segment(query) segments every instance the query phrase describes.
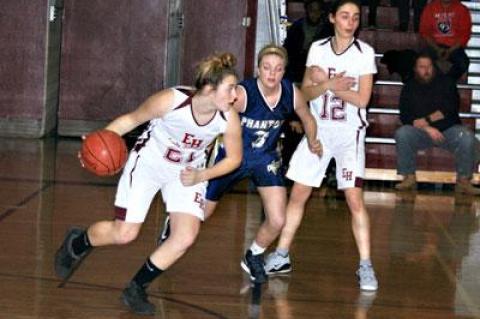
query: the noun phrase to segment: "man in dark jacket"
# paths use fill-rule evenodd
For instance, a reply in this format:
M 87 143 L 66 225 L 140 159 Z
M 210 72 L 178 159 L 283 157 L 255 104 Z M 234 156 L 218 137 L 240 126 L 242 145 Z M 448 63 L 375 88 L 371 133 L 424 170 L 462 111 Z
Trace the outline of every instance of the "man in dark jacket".
M 446 149 L 455 155 L 457 177 L 456 192 L 476 195 L 480 194 L 480 190 L 472 186 L 470 182 L 474 170 L 475 152 L 475 136 L 469 129 L 462 125 L 459 116 L 459 97 L 455 81 L 450 77 L 436 72 L 431 58 L 428 54 L 422 53 L 416 59 L 414 70 L 414 77 L 406 83 L 402 90 L 400 100 L 400 118 L 403 126 L 396 131 L 395 136 L 397 152 L 397 169 L 399 174 L 404 176 L 404 181 L 396 185 L 397 190 L 408 190 L 416 187 L 415 171 L 416 167 L 416 154 L 418 150 L 430 148 L 436 146 Z

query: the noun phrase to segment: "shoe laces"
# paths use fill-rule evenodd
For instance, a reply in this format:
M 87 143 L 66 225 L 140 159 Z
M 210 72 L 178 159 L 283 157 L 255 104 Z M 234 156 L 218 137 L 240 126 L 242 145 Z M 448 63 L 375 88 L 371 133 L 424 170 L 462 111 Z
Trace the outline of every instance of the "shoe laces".
M 361 279 L 364 280 L 371 281 L 375 280 L 375 276 L 373 268 L 370 266 L 360 266 L 358 273 Z

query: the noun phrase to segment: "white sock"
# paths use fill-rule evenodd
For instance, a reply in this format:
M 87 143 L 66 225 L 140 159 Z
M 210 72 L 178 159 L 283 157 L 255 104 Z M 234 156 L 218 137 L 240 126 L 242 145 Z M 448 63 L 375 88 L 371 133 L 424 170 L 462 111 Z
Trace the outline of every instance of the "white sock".
M 264 253 L 265 250 L 266 249 L 260 246 L 254 241 L 250 247 L 250 251 L 251 250 L 253 255 L 258 255 Z

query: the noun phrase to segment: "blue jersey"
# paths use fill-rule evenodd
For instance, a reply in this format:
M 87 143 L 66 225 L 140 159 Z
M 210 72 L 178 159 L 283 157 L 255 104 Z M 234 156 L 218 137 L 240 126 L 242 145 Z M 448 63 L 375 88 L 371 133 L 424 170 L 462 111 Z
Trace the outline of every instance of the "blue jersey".
M 285 79 L 281 81 L 281 97 L 273 109 L 266 102 L 258 86 L 257 78 L 241 81 L 240 85 L 244 87 L 246 92 L 246 108 L 240 115 L 242 129 L 243 149 L 244 158 L 256 157 L 260 154 L 276 152 L 277 143 L 280 136 L 283 122 L 291 116 L 294 111 L 294 88 L 292 82 Z

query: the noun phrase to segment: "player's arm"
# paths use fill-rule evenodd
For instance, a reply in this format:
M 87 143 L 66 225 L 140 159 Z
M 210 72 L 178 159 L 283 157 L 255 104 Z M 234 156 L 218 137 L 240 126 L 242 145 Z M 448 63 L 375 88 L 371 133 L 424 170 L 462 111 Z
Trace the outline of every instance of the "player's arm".
M 303 93 L 305 100 L 309 101 L 314 99 L 325 93 L 328 89 L 328 77 L 326 73 L 320 68 L 315 66 L 311 66 L 306 68 L 302 82 L 301 87 L 301 92 Z
M 245 111 L 246 107 L 247 100 L 246 89 L 241 85 L 237 85 L 236 88 L 236 93 L 237 97 L 235 101 L 234 102 L 233 107 L 237 112 L 241 113 Z
M 115 132 L 121 136 L 127 133 L 142 124 L 154 118 L 162 117 L 169 112 L 174 100 L 174 92 L 170 89 L 165 89 L 151 96 L 145 101 L 135 110 L 120 116 L 107 125 L 105 129 Z
M 189 167 L 182 171 L 180 177 L 183 185 L 187 186 L 191 186 L 201 182 L 209 180 L 226 174 L 234 170 L 240 165 L 242 158 L 242 142 L 240 121 L 238 113 L 233 109 L 228 112 L 227 124 L 227 128 L 223 136 L 223 142 L 226 153 L 225 157 L 214 165 L 203 170 L 199 170 Z
M 337 74 L 331 78 L 329 78 L 327 73 L 323 69 L 318 66 L 314 66 L 307 67 L 305 72 L 301 87 L 301 90 L 305 97 L 307 101 L 313 100 L 322 95 L 327 91 L 335 92 L 341 90 L 348 90 L 355 85 L 355 80 L 353 77 L 345 76 L 345 71 Z
M 309 109 L 307 104 L 301 92 L 298 88 L 294 87 L 295 93 L 295 111 L 299 118 L 302 123 L 308 143 L 311 152 L 317 154 L 321 155 L 322 151 L 322 145 L 317 137 L 317 125 L 315 120 Z
M 373 83 L 373 74 L 367 74 L 360 76 L 358 91 L 354 91 L 349 89 L 347 90 L 338 90 L 334 89 L 332 91 L 335 95 L 343 100 L 343 101 L 348 102 L 360 108 L 366 108 L 370 100 L 372 91 Z

